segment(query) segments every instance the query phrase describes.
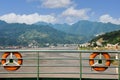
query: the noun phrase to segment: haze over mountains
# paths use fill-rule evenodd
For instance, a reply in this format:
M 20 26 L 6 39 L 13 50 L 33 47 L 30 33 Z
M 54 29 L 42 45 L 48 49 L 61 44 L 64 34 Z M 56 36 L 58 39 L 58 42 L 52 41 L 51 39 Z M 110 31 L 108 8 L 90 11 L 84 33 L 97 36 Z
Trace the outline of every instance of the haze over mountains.
M 104 33 L 117 30 L 120 30 L 120 25 L 117 25 L 109 23 L 92 22 L 88 21 L 78 21 L 78 22 L 71 25 L 65 24 L 53 24 L 41 22 L 31 25 L 21 24 L 15 23 L 9 24 L 3 21 L 0 21 L 0 46 L 37 46 L 41 47 L 53 44 L 53 45 L 60 44 L 76 44 L 83 43 L 90 40 L 95 37 L 95 35 Z
M 68 34 L 64 32 L 60 31 L 57 30 L 53 28 L 48 25 L 34 25 L 18 24 L 19 23 L 9 24 L 2 21 L 0 21 L 0 46 L 37 46 L 41 47 L 53 44 L 53 45 L 60 44 L 64 44 L 81 43 L 82 41 L 82 37 L 80 36 L 75 35 L 71 34 Z
M 42 22 L 43 23 L 39 22 L 41 23 L 36 23 L 37 25 L 41 25 L 41 24 L 45 25 L 49 25 L 54 28 L 58 30 L 62 31 L 66 33 L 73 34 L 77 35 L 82 36 L 84 41 L 88 41 L 95 37 L 96 36 L 100 34 L 104 34 L 104 33 L 113 31 L 118 30 L 120 29 L 120 25 L 116 25 L 111 23 L 105 23 L 97 22 L 93 22 L 85 20 L 81 20 L 83 21 L 78 21 L 78 22 L 71 25 L 65 24 L 67 23 L 63 24 L 49 24 Z

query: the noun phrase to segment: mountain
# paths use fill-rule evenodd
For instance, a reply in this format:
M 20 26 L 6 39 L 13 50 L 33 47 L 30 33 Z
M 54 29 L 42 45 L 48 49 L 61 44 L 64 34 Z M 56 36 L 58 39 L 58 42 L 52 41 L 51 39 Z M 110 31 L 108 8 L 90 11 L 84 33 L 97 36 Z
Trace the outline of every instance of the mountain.
M 45 46 L 49 44 L 51 45 L 52 44 L 56 45 L 57 44 L 72 44 L 77 43 L 75 44 L 82 43 L 83 43 L 90 40 L 95 37 L 95 35 L 103 34 L 107 32 L 118 30 L 120 30 L 120 25 L 117 25 L 109 23 L 94 22 L 86 21 L 80 21 L 71 25 L 65 24 L 53 24 L 49 23 L 41 22 L 31 25 L 21 24 L 15 23 L 9 24 L 3 21 L 0 21 L 0 46 L 32 46 L 32 45 L 39 46 Z
M 84 37 L 84 40 L 87 41 L 88 41 L 95 37 L 96 35 L 101 34 L 108 32 L 115 31 L 116 30 L 120 30 L 120 25 L 116 25 L 111 23 L 105 23 L 97 22 L 93 22 L 85 20 L 80 20 L 82 21 L 78 21 L 78 22 L 71 25 L 65 24 L 54 24 L 53 27 L 54 28 L 58 30 L 62 31 L 66 33 L 78 35 Z
M 13 24 L 9 24 L 2 21 L 0 21 L 0 46 L 26 46 L 32 45 L 41 46 L 45 46 L 47 44 L 63 44 L 67 43 L 65 44 L 76 43 L 81 43 L 82 41 L 82 37 L 72 34 L 68 34 L 64 32 L 60 31 L 59 31 L 48 25 L 33 25 L 19 24 L 15 23 Z
M 91 42 L 95 42 L 99 39 L 103 39 L 104 41 L 103 45 L 104 44 L 108 44 L 106 43 L 113 44 L 117 44 L 117 42 L 120 46 L 120 30 L 116 30 L 118 31 L 114 31 L 110 32 L 100 35 L 97 37 L 91 40 Z

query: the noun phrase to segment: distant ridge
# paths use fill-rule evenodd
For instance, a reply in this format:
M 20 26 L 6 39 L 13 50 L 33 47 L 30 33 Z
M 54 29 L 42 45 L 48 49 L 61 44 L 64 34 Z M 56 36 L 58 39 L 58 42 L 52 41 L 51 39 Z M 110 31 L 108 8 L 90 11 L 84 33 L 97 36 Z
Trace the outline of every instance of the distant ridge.
M 31 46 L 29 47 L 34 46 L 42 47 L 50 45 L 65 44 L 72 44 L 77 43 L 75 44 L 80 43 L 82 43 L 82 37 L 72 34 L 70 34 L 60 31 L 57 30 L 52 27 L 51 27 L 48 25 L 34 25 L 18 24 L 19 23 L 9 24 L 5 22 L 1 21 L 0 22 L 0 46 Z
M 64 44 L 76 44 L 83 43 L 89 41 L 95 37 L 97 36 L 95 35 L 103 34 L 107 32 L 118 30 L 120 30 L 120 25 L 117 25 L 109 23 L 93 22 L 87 21 L 83 20 L 85 21 L 80 21 L 71 25 L 65 24 L 53 24 L 49 23 L 41 22 L 31 25 L 22 24 L 14 23 L 10 24 L 3 21 L 0 21 L 0 46 L 41 46 L 39 47 L 51 45 Z
M 85 42 L 90 40 L 95 37 L 96 37 L 96 35 L 104 33 L 113 31 L 118 30 L 120 30 L 120 25 L 118 25 L 110 23 L 95 22 L 88 21 L 86 20 L 83 20 L 79 21 L 71 25 L 65 24 L 67 23 L 61 24 L 50 24 L 51 28 L 52 27 L 60 31 L 62 31 L 66 33 L 73 34 L 77 35 L 82 36 Z M 46 25 L 49 25 L 49 24 L 46 23 Z

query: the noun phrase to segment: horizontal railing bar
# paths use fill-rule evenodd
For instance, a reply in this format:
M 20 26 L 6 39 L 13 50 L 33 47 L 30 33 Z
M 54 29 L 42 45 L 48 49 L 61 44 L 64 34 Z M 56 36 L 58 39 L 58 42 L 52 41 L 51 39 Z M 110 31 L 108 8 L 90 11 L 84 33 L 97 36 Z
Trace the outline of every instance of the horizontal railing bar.
M 119 75 L 116 73 L 88 73 L 84 72 L 86 73 L 74 72 L 41 72 L 39 74 L 89 74 L 93 75 L 91 74 L 98 75 Z M 38 74 L 36 72 L 16 72 L 12 73 L 8 72 L 0 72 L 0 74 Z
M 38 74 L 81 74 L 78 72 L 79 73 L 75 72 L 48 72 L 50 73 L 46 72 L 41 72 Z M 18 72 L 12 73 L 2 72 L 4 73 L 0 72 L 0 74 L 36 74 L 38 73 L 30 72 Z
M 71 66 L 73 65 L 69 66 L 64 65 L 66 66 L 62 65 L 64 66 L 60 65 L 56 66 L 58 65 L 51 65 L 45 66 L 47 65 L 42 65 L 38 67 L 87 67 L 91 68 L 91 66 L 78 66 L 80 65 L 76 66 L 78 65 Z M 118 68 L 120 67 L 112 66 L 108 66 L 108 68 Z M 106 65 L 105 67 L 107 67 Z
M 38 74 L 81 74 L 78 72 L 48 72 L 50 73 L 46 72 L 42 72 Z
M 20 58 L 18 59 L 29 60 L 81 60 L 78 58 L 39 58 L 41 59 L 33 58 Z M 0 60 L 4 59 L 9 60 L 9 58 L 0 58 Z M 18 60 L 16 57 L 14 60 Z
M 82 74 L 79 72 L 41 72 L 38 74 Z M 81 73 L 84 74 L 90 74 L 103 75 L 119 75 L 116 73 Z
M 38 65 L 19 65 L 22 67 L 38 67 Z M 2 64 L 0 67 L 4 67 Z M 8 66 L 10 65 L 6 65 L 6 67 Z
M 29 60 L 80 60 L 80 58 L 38 58 L 40 59 L 34 58 L 20 58 L 18 59 Z M 104 59 L 101 59 L 97 58 L 99 59 L 93 58 L 95 60 L 116 60 L 116 61 L 120 60 L 120 59 L 110 59 L 112 58 L 108 59 L 106 59 L 102 58 Z M 9 58 L 0 58 L 0 60 L 5 59 L 5 60 L 9 60 Z M 82 60 L 91 60 L 88 58 L 82 58 Z M 14 60 L 19 60 L 16 58 L 14 58 Z
M 78 65 L 41 65 L 39 67 L 81 67 Z M 19 65 L 22 67 L 37 67 L 39 66 L 37 65 Z M 0 67 L 4 67 L 5 66 L 0 66 Z M 6 66 L 8 66 L 7 64 Z
M 60 53 L 62 52 L 63 53 L 69 52 L 67 53 L 87 53 L 98 52 L 102 52 L 115 53 L 120 53 L 120 50 L 115 51 L 117 50 L 0 50 L 0 52 L 42 52 L 53 53 L 57 53 L 55 52 Z
M 80 60 L 80 58 L 41 58 L 38 60 Z
M 119 75 L 116 73 L 85 73 L 87 72 L 81 74 L 89 74 L 100 75 Z
M 99 59 L 96 58 L 92 58 L 95 60 L 116 60 L 116 61 L 120 60 L 120 59 L 110 59 L 112 58 L 108 59 L 104 59 L 106 58 L 101 59 L 97 58 Z M 85 58 L 83 59 L 82 57 L 82 60 L 90 60 L 90 58 Z
M 81 67 L 78 65 L 41 65 L 38 67 Z
M 41 58 L 38 60 L 80 60 L 80 58 Z M 112 58 L 108 59 L 104 59 L 106 58 L 101 59 L 97 58 L 99 59 L 96 58 L 92 58 L 95 60 L 120 60 L 120 59 L 110 59 Z M 82 60 L 91 60 L 88 58 L 82 58 Z
M 86 66 L 74 65 L 40 65 L 39 67 L 87 67 L 92 68 L 92 66 L 88 66 L 84 65 Z M 19 65 L 22 67 L 37 67 L 39 66 L 37 65 Z M 120 66 L 105 66 L 103 67 L 114 68 L 119 68 Z M 5 67 L 1 65 L 0 67 Z M 6 66 L 8 66 L 7 64 Z M 94 67 L 95 67 L 95 66 L 94 65 Z M 97 66 L 96 65 L 96 67 L 97 67 Z
M 120 66 L 103 66 L 105 67 L 112 68 L 116 68 Z M 82 67 L 98 67 L 96 66 L 88 66 L 84 65 L 86 66 L 83 65 Z M 81 67 L 81 66 L 80 65 L 80 67 Z
M 0 72 L 0 74 L 37 74 L 37 72 L 17 72 L 13 73 L 7 72 Z

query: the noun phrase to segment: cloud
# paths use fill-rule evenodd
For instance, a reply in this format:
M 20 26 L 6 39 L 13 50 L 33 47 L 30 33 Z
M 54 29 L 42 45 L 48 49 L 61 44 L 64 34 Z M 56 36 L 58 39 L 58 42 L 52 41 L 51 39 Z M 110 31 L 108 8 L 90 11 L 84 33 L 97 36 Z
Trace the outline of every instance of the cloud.
M 0 20 L 6 21 L 8 23 L 21 23 L 30 24 L 34 24 L 34 23 L 42 21 L 43 22 L 52 23 L 56 22 L 56 18 L 54 16 L 50 15 L 40 15 L 37 13 L 26 15 L 27 14 L 19 15 L 18 15 L 14 13 L 11 13 L 7 14 L 0 16 Z
M 48 8 L 65 8 L 69 6 L 75 4 L 70 0 L 41 0 L 42 2 L 42 6 Z
M 86 8 L 87 9 L 80 9 L 78 10 L 73 8 L 75 7 L 71 7 L 69 8 L 62 13 L 62 16 L 69 16 L 78 17 L 82 19 L 88 19 L 89 18 L 87 14 L 88 10 L 89 11 L 91 10 Z
M 73 7 L 71 7 L 62 12 L 61 16 L 65 18 L 63 19 L 67 19 L 65 20 L 69 23 L 73 22 L 71 23 L 74 23 L 75 21 L 82 20 L 88 20 L 89 18 L 88 13 L 91 9 L 90 8 L 80 9 L 76 9 Z
M 109 22 L 115 24 L 120 25 L 120 18 L 116 19 L 118 18 L 114 18 L 109 15 L 110 14 L 107 14 L 100 16 L 99 21 L 104 23 L 108 23 Z
M 80 20 L 88 20 L 89 18 L 88 13 L 92 10 L 88 8 L 82 9 L 76 9 L 73 7 L 69 7 L 71 8 L 68 8 L 64 11 L 58 14 L 54 14 L 53 12 L 53 14 L 45 15 L 41 15 L 37 13 L 29 14 L 21 14 L 23 15 L 13 13 L 5 14 L 1 16 L 0 15 L 0 20 L 6 21 L 8 23 L 21 23 L 30 24 L 28 25 L 33 24 L 39 22 L 55 23 L 65 23 L 72 24 Z

